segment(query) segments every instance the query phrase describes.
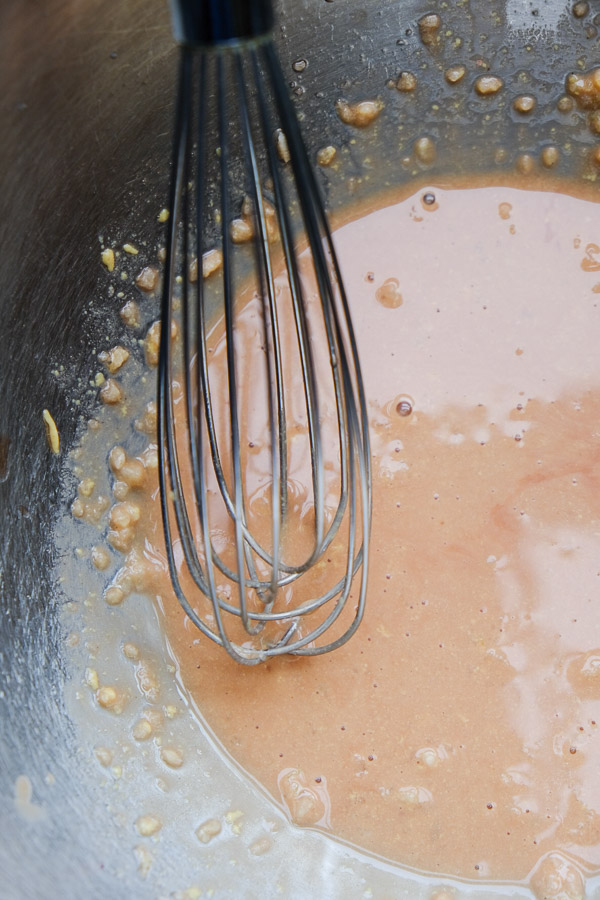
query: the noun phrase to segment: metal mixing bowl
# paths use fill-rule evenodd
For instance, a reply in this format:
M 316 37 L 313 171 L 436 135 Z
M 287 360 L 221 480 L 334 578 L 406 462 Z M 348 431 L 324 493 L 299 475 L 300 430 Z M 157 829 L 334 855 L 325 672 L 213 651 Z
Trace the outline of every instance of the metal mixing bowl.
M 63 687 L 66 677 L 58 609 L 64 598 L 55 582 L 53 525 L 60 511 L 62 458 L 51 455 L 44 436 L 42 408 L 53 410 L 65 452 L 74 442 L 80 417 L 91 411 L 98 399 L 88 385 L 98 347 L 118 335 L 99 288 L 99 236 L 113 226 L 141 237 L 166 197 L 175 60 L 167 11 L 163 2 L 108 4 L 93 0 L 5 0 L 0 9 L 0 38 L 2 217 L 0 221 L 0 506 L 2 517 L 0 586 L 2 621 L 0 636 L 0 895 L 4 900 L 156 897 L 152 881 L 141 882 L 78 743 L 76 729 L 64 710 Z M 568 68 L 589 67 L 598 25 L 591 10 L 585 21 L 574 18 L 564 0 L 474 0 L 469 4 L 448 4 L 439 0 L 281 0 L 276 37 L 311 153 L 328 143 L 344 148 L 343 172 L 321 177 L 332 209 L 419 174 L 435 179 L 458 168 L 510 170 L 519 151 L 537 153 L 545 142 L 561 147 L 560 172 L 584 170 L 592 138 L 580 113 L 561 114 L 555 109 Z M 439 73 L 450 62 L 465 61 L 472 82 L 479 60 L 490 61 L 507 84 L 501 101 L 493 103 L 447 85 Z M 352 101 L 381 96 L 386 108 L 373 131 L 351 134 L 334 113 L 334 103 L 341 95 Z M 37 822 L 25 822 L 14 805 L 15 781 L 22 774 L 31 780 L 34 801 L 46 811 Z M 426 48 L 419 38 L 417 19 L 438 11 L 445 24 L 441 48 Z M 539 108 L 534 121 L 524 125 L 509 107 L 513 96 L 525 90 L 536 93 Z M 418 73 L 420 85 L 415 97 L 385 86 L 404 68 Z M 413 141 L 425 134 L 437 144 L 437 162 L 427 166 L 414 160 Z M 334 873 L 326 883 L 328 896 L 338 896 Z M 309 63 L 300 73 L 291 64 L 300 58 Z M 242 882 L 237 897 L 252 896 Z

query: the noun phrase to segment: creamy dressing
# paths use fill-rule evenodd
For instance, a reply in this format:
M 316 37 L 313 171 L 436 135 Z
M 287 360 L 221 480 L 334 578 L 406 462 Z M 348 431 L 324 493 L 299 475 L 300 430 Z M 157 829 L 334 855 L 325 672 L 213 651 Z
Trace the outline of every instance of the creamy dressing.
M 112 510 L 96 488 L 80 490 L 80 517 L 96 522 L 108 515 L 110 544 L 126 558 L 104 595 L 125 635 L 130 633 L 129 593 L 153 595 L 185 695 L 233 759 L 262 786 L 298 825 L 314 827 L 408 868 L 485 882 L 529 881 L 537 897 L 583 897 L 584 876 L 600 870 L 600 491 L 600 368 L 596 359 L 600 336 L 600 207 L 549 182 L 513 182 L 507 185 L 451 182 L 381 199 L 369 208 L 351 211 L 334 233 L 359 342 L 369 404 L 374 473 L 373 528 L 367 609 L 364 622 L 349 644 L 327 656 L 310 660 L 282 659 L 250 669 L 239 666 L 193 628 L 172 592 L 166 572 L 157 488 L 153 409 L 142 407 L 152 397 L 153 379 L 135 382 L 141 394 L 127 399 L 149 444 L 137 457 L 114 449 L 108 460 L 114 477 Z M 134 742 L 157 740 L 162 763 L 185 776 L 195 740 L 162 739 L 169 714 L 161 713 L 159 663 L 141 648 L 132 655 L 122 648 L 138 684 L 85 675 L 103 716 L 132 708 L 131 692 L 143 695 L 142 716 L 131 723 Z M 251 296 L 239 319 L 245 367 L 241 391 L 248 440 L 246 482 L 257 524 L 264 513 L 264 413 L 254 388 L 256 302 Z M 197 822 L 199 842 L 218 841 L 221 828 L 238 826 L 207 811 Z M 306 512 L 307 468 L 300 452 L 291 470 L 298 499 L 297 523 Z M 214 384 L 220 380 L 224 341 L 218 326 L 214 333 Z M 154 807 L 137 810 L 137 833 L 149 834 Z M 90 453 L 106 454 L 110 448 L 100 432 Z M 104 569 L 101 546 L 93 564 Z M 206 608 L 185 584 L 195 605 Z
M 544 853 L 562 849 L 592 868 L 600 865 L 600 705 L 600 467 L 600 366 L 596 363 L 600 318 L 595 241 L 600 229 L 599 208 L 567 195 L 502 187 L 430 189 L 362 216 L 337 230 L 336 240 L 358 335 L 370 407 L 374 471 L 374 513 L 368 608 L 363 625 L 349 645 L 323 659 L 271 663 L 249 671 L 234 664 L 192 629 L 165 584 L 161 584 L 166 629 L 186 687 L 226 749 L 304 824 L 319 825 L 362 847 L 425 871 L 501 879 L 524 879 Z M 160 547 L 158 506 L 149 506 L 145 539 Z M 257 406 L 253 393 L 245 391 L 251 421 Z M 398 407 L 410 397 L 410 413 Z

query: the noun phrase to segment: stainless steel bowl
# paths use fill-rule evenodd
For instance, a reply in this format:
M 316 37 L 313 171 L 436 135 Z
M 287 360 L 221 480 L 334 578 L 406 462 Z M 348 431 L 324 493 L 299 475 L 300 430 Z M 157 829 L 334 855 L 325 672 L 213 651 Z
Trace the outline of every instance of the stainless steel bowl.
M 0 221 L 0 509 L 2 513 L 0 588 L 2 622 L 0 636 L 0 894 L 4 900 L 156 897 L 151 880 L 140 882 L 98 785 L 93 779 L 62 699 L 66 673 L 58 611 L 65 598 L 55 580 L 53 526 L 63 504 L 61 485 L 62 457 L 50 454 L 44 435 L 42 408 L 53 410 L 65 451 L 74 443 L 81 415 L 91 412 L 98 399 L 88 383 L 99 344 L 116 337 L 116 317 L 107 315 L 106 298 L 99 290 L 99 236 L 118 226 L 119 232 L 142 236 L 166 196 L 175 59 L 165 3 L 106 4 L 95 0 L 5 0 L 0 10 L 0 40 L 2 217 Z M 556 106 L 568 68 L 591 65 L 600 18 L 592 11 L 582 20 L 574 18 L 564 0 L 479 0 L 449 9 L 439 0 L 281 0 L 276 38 L 311 152 L 328 143 L 345 148 L 344 172 L 321 177 L 332 209 L 422 173 L 433 180 L 455 170 L 511 170 L 520 151 L 536 153 L 545 142 L 561 146 L 561 173 L 585 170 L 592 138 L 581 112 L 559 113 Z M 459 60 L 468 66 L 468 83 L 489 63 L 506 80 L 502 100 L 491 103 L 466 89 L 451 88 L 440 75 L 444 67 Z M 335 115 L 334 104 L 341 95 L 352 101 L 380 96 L 387 106 L 374 129 L 351 134 Z M 36 821 L 26 821 L 15 805 L 15 783 L 24 774 L 33 786 L 32 801 L 45 811 Z M 420 39 L 417 21 L 429 12 L 439 12 L 444 23 L 442 45 L 426 47 Z M 539 98 L 535 120 L 524 125 L 510 104 L 524 86 Z M 410 96 L 385 85 L 405 68 L 419 73 L 419 90 Z M 438 159 L 428 166 L 414 158 L 413 142 L 424 134 L 435 141 Z M 300 58 L 309 63 L 300 73 L 291 65 Z M 252 896 L 250 886 L 241 884 L 238 897 Z M 337 897 L 334 873 L 326 893 Z

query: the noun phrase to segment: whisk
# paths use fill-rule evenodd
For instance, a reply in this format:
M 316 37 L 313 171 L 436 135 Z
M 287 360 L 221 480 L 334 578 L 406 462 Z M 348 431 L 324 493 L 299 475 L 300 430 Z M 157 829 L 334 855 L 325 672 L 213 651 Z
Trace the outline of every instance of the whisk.
M 179 602 L 195 626 L 242 664 L 252 665 L 281 654 L 318 655 L 342 646 L 357 629 L 364 612 L 371 509 L 371 473 L 366 400 L 350 313 L 327 219 L 271 36 L 273 15 L 269 0 L 173 0 L 173 26 L 180 53 L 161 318 L 161 338 L 158 369 L 158 429 L 161 508 L 170 577 Z M 249 492 L 252 442 L 247 440 L 248 407 L 257 408 L 263 458 L 258 491 Z M 239 297 L 252 295 L 255 337 L 250 346 L 242 321 L 248 306 Z M 249 353 L 255 359 L 249 386 L 245 359 Z M 291 476 L 301 468 L 307 473 L 302 485 Z M 235 203 L 241 203 L 241 218 L 234 220 Z

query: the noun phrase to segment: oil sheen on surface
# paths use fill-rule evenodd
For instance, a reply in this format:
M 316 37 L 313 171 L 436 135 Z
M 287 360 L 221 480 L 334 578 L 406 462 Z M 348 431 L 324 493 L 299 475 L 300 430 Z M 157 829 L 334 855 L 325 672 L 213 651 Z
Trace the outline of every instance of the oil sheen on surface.
M 168 638 L 187 692 L 224 747 L 303 825 L 318 825 L 355 844 L 412 867 L 470 878 L 525 879 L 543 855 L 557 850 L 589 872 L 600 868 L 600 297 L 600 206 L 540 183 L 525 190 L 515 185 L 426 187 L 408 198 L 391 198 L 337 229 L 336 242 L 353 311 L 370 405 L 374 479 L 374 505 L 368 601 L 364 622 L 351 642 L 331 655 L 310 660 L 283 660 L 250 669 L 240 667 L 191 628 L 157 566 L 153 593 L 160 596 Z M 158 505 L 149 504 L 142 552 L 157 565 L 162 537 Z

